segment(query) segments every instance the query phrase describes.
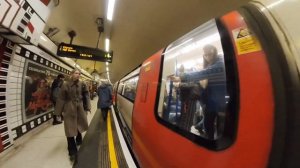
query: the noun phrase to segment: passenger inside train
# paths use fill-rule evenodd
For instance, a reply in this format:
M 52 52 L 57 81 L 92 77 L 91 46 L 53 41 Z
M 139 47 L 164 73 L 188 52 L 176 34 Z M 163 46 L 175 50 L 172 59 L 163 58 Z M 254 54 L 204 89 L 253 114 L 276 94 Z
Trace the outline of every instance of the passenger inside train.
M 168 94 L 167 99 L 168 103 L 166 110 L 171 110 L 171 102 L 176 102 L 175 108 L 177 114 L 176 123 L 181 129 L 189 130 L 196 135 L 200 135 L 209 139 L 215 139 L 217 136 L 217 126 L 225 123 L 218 123 L 218 117 L 220 113 L 224 113 L 226 105 L 225 101 L 226 85 L 226 80 L 223 55 L 219 54 L 215 46 L 208 44 L 203 47 L 202 66 L 203 68 L 196 70 L 196 65 L 190 67 L 185 71 L 184 65 L 181 65 L 178 69 L 178 75 L 170 76 L 169 91 L 174 89 L 175 94 Z M 178 109 L 180 109 L 180 115 L 178 115 Z M 179 103 L 181 107 L 179 108 Z
M 124 82 L 124 97 L 125 97 L 131 101 L 133 102 L 135 100 L 136 94 L 136 89 L 138 80 L 138 76 L 136 76 L 132 78 L 125 81 Z

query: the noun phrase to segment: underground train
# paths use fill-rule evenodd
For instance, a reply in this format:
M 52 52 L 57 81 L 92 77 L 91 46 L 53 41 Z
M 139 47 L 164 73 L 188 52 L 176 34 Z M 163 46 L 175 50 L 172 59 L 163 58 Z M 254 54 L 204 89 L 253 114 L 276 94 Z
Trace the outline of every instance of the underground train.
M 300 167 L 300 72 L 300 12 L 300 0 L 262 0 L 253 1 L 237 10 L 211 20 L 193 30 L 151 56 L 138 67 L 114 84 L 113 90 L 114 96 L 114 105 L 123 132 L 137 162 L 142 167 L 228 167 L 232 168 L 287 167 Z

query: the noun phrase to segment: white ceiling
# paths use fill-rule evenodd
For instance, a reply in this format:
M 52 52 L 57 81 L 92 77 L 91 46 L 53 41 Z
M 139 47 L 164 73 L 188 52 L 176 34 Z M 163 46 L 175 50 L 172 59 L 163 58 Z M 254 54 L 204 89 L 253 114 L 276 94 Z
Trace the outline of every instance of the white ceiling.
M 110 45 L 110 49 L 114 51 L 113 62 L 110 66 L 110 77 L 112 82 L 116 81 L 143 62 L 147 58 L 173 41 L 205 22 L 215 17 L 220 16 L 230 11 L 236 9 L 250 0 L 157 0 L 116 0 L 112 24 L 105 20 L 106 30 L 102 33 L 99 47 L 104 50 L 104 40 L 105 36 L 110 36 L 111 40 Z M 69 43 L 70 39 L 67 34 L 71 30 L 75 30 L 77 34 L 73 41 L 74 44 L 92 47 L 96 47 L 98 35 L 97 28 L 95 21 L 97 17 L 106 18 L 106 12 L 107 0 L 60 0 L 60 3 L 52 12 L 47 23 L 47 27 L 56 27 L 61 30 L 51 39 L 59 43 L 62 42 Z M 94 61 L 79 60 L 78 64 L 89 72 L 92 72 L 94 68 Z M 97 62 L 96 69 L 100 73 L 105 71 L 105 64 L 101 62 Z

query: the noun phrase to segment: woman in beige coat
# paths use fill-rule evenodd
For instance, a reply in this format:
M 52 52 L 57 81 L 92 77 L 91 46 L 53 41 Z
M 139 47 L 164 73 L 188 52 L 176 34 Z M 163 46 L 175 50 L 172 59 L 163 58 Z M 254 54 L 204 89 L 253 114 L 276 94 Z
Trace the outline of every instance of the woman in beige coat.
M 68 148 L 70 159 L 72 160 L 76 159 L 77 153 L 77 149 L 76 144 L 79 145 L 82 143 L 82 138 L 81 133 L 87 130 L 88 128 L 87 115 L 86 111 L 90 111 L 91 108 L 88 90 L 86 84 L 79 80 L 80 74 L 81 74 L 78 69 L 74 69 L 71 73 L 70 79 L 68 81 L 64 82 L 59 92 L 57 103 L 55 109 L 55 115 L 63 115 L 64 119 L 64 123 L 65 133 L 67 138 L 68 144 Z M 84 110 L 83 104 L 83 100 L 84 96 L 86 101 L 86 106 Z M 74 138 L 76 135 L 76 143 Z

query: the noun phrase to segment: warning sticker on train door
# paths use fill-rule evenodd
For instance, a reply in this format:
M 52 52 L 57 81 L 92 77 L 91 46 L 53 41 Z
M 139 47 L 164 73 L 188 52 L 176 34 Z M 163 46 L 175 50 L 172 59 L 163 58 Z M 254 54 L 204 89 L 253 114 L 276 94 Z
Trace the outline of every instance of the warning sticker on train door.
M 260 51 L 261 50 L 261 46 L 257 38 L 252 33 L 248 28 L 241 27 L 241 28 L 236 29 L 232 31 L 236 45 L 237 51 L 239 55 L 241 54 L 245 54 L 253 52 Z

